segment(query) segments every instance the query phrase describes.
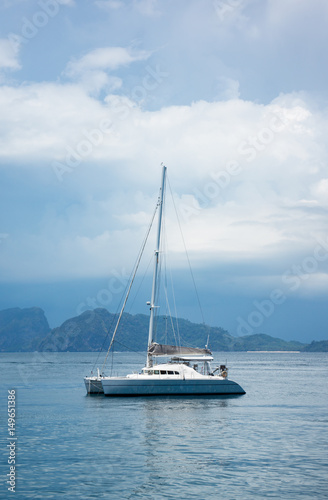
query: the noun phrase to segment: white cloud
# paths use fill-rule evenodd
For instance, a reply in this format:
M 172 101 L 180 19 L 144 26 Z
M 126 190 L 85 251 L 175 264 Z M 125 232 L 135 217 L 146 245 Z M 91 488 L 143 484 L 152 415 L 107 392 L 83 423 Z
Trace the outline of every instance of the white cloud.
M 103 69 L 101 70 L 115 70 L 122 66 L 126 66 L 136 61 L 145 60 L 149 57 L 150 53 L 146 51 L 138 51 L 121 47 L 102 47 L 94 50 L 81 57 L 81 58 L 70 62 L 67 67 L 66 72 L 70 77 L 75 77 L 82 74 L 86 71 Z
M 138 61 L 143 61 L 149 58 L 150 52 L 119 47 L 102 47 L 89 52 L 79 59 L 71 60 L 68 64 L 64 73 L 68 78 L 79 81 L 89 92 L 98 92 L 104 88 L 108 92 L 113 92 L 122 86 L 122 80 L 118 77 L 111 74 L 114 71 Z
M 18 60 L 19 46 L 20 45 L 12 43 L 9 39 L 0 39 L 0 69 L 18 70 L 21 66 Z
M 11 159 L 16 159 L 26 165 L 38 160 L 42 162 L 46 159 L 50 160 L 66 143 L 75 144 L 81 139 L 83 129 L 88 127 L 92 121 L 96 128 L 106 116 L 105 110 L 96 100 L 92 99 L 77 85 L 64 85 L 48 83 L 41 83 L 17 87 L 0 87 L 0 105 L 1 111 L 0 128 L 1 132 L 0 145 L 2 160 Z
M 137 213 L 151 211 L 156 194 L 160 169 L 155 167 L 163 160 L 167 165 L 189 250 L 199 265 L 209 262 L 286 259 L 295 251 L 309 253 L 316 237 L 325 235 L 325 216 L 312 210 L 327 207 L 327 153 L 321 142 L 328 125 L 325 113 L 311 108 L 310 100 L 304 95 L 282 95 L 267 106 L 238 99 L 221 102 L 198 101 L 188 106 L 170 106 L 157 111 L 144 111 L 130 99 L 112 94 L 103 103 L 92 97 L 78 84 L 41 83 L 0 88 L 0 119 L 2 164 L 23 165 L 26 170 L 39 168 L 52 186 L 53 195 L 72 192 L 93 193 L 94 198 L 82 199 L 74 212 L 64 213 L 55 204 L 51 213 L 46 212 L 41 230 L 32 236 L 21 234 L 16 241 L 13 237 L 6 239 L 7 257 L 2 277 L 15 276 L 81 276 L 106 273 L 109 253 L 113 266 L 119 268 L 133 261 L 134 247 L 130 241 L 141 241 L 145 225 L 136 226 Z M 126 56 L 115 55 L 114 62 L 109 53 L 100 51 L 95 60 L 87 56 L 78 68 L 102 68 L 120 63 Z M 54 161 L 69 166 L 60 183 L 53 169 Z M 97 192 L 108 184 L 107 203 L 97 201 Z M 110 127 L 104 132 L 101 127 L 104 120 L 110 121 Z M 182 244 L 173 243 L 178 256 L 182 250 Z M 72 151 L 81 159 L 73 165 Z M 173 242 L 177 242 L 176 231 L 172 226 Z M 57 264 L 49 266 L 56 256 Z

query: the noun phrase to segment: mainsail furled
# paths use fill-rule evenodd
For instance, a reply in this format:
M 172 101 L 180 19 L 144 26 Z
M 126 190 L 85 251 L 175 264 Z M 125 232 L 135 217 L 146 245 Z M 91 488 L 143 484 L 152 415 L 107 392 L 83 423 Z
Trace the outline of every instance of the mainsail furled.
M 175 355 L 186 356 L 203 356 L 212 354 L 210 350 L 205 348 L 204 349 L 200 348 L 186 347 L 180 346 L 159 344 L 154 342 L 148 347 L 148 354 L 152 356 L 171 356 Z

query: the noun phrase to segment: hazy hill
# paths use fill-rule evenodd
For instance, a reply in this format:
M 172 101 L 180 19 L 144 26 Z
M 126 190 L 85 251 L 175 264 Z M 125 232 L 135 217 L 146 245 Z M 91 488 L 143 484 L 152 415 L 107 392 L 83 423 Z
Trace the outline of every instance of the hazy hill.
M 37 349 L 39 344 L 40 339 L 44 338 L 49 333 L 50 329 L 48 322 L 42 309 L 37 307 L 23 309 L 19 308 L 8 309 L 0 311 L 0 352 L 9 352 L 32 351 Z
M 42 309 L 35 307 L 27 309 L 14 308 L 0 311 L 0 351 L 5 352 L 30 351 L 66 351 L 75 352 L 107 350 L 117 319 L 115 315 L 101 308 L 85 312 L 78 316 L 67 320 L 61 326 L 50 330 L 47 320 Z M 328 351 L 328 341 L 314 342 L 308 345 L 294 341 L 290 342 L 263 334 L 257 334 L 241 337 L 234 337 L 222 328 L 193 323 L 184 319 L 179 319 L 178 326 L 181 345 L 188 345 L 202 347 L 206 345 L 209 338 L 209 348 L 213 351 L 285 351 L 294 350 L 315 352 Z M 135 351 L 145 351 L 147 346 L 149 317 L 142 314 L 132 315 L 124 313 L 118 330 L 114 347 L 118 351 L 130 350 Z M 163 316 L 159 316 L 157 324 L 157 342 L 176 344 L 169 319 Z
M 39 345 L 39 349 L 43 351 L 96 351 L 108 348 L 117 320 L 117 316 L 108 312 L 106 309 L 99 308 L 92 311 L 87 311 L 78 316 L 65 321 L 60 327 L 53 329 Z M 121 351 L 129 350 L 136 351 L 145 351 L 147 347 L 149 320 L 149 316 L 141 314 L 133 315 L 125 313 L 122 317 L 115 341 L 115 349 Z M 209 331 L 212 330 L 222 335 L 224 331 L 220 329 L 213 329 L 200 325 L 196 325 L 186 320 L 179 319 L 179 330 L 181 342 L 185 341 L 188 344 L 194 344 L 196 340 L 203 346 L 205 345 Z M 161 316 L 157 322 L 157 341 L 160 342 L 174 343 L 174 338 L 170 333 L 167 339 L 164 333 L 172 328 L 167 328 L 167 321 L 165 317 Z M 228 340 L 231 336 L 225 331 Z
M 246 336 L 235 339 L 234 346 L 235 351 L 263 351 L 267 350 L 278 351 L 290 351 L 288 350 L 300 351 L 304 349 L 305 344 L 297 341 L 285 341 L 279 338 L 275 338 L 265 334 L 255 334 Z
M 328 340 L 323 340 L 325 341 L 312 341 L 311 344 L 305 346 L 303 350 L 307 352 L 328 352 Z

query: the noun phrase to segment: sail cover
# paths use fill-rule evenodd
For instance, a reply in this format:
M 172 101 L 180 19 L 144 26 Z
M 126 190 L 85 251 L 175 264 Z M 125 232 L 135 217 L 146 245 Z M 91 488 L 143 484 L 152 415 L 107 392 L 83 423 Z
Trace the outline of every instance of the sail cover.
M 154 356 L 162 356 L 169 355 L 167 356 L 176 355 L 184 356 L 189 355 L 210 355 L 212 354 L 210 350 L 205 348 L 204 349 L 200 348 L 185 347 L 179 346 L 159 344 L 154 342 L 149 346 L 148 353 Z

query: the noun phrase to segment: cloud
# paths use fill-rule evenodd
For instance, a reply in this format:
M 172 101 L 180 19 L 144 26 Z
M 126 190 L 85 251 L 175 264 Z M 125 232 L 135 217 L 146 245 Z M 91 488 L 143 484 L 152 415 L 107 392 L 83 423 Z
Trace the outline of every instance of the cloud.
M 116 47 L 102 47 L 89 52 L 80 58 L 69 62 L 64 73 L 68 78 L 82 82 L 84 86 L 90 90 L 94 90 L 98 91 L 104 88 L 112 91 L 117 89 L 122 85 L 122 81 L 119 77 L 110 75 L 109 73 L 129 65 L 134 62 L 147 60 L 150 56 L 150 52 L 130 48 Z
M 14 44 L 8 39 L 0 39 L 0 71 L 4 69 L 7 70 L 17 70 L 21 68 L 18 58 L 19 48 L 19 44 Z
M 122 66 L 127 66 L 133 62 L 147 59 L 151 53 L 144 51 L 134 51 L 134 50 L 121 47 L 102 47 L 104 48 L 99 48 L 87 53 L 87 54 L 79 59 L 70 62 L 67 67 L 66 72 L 70 77 L 74 77 L 84 73 L 85 71 L 101 69 L 106 70 L 115 70 Z
M 0 141 L 2 162 L 7 160 L 23 162 L 24 168 L 29 168 L 30 163 L 41 164 L 46 160 L 50 161 L 51 157 L 67 143 L 76 143 L 81 136 L 83 127 L 90 125 L 90 116 L 94 124 L 99 123 L 106 115 L 105 110 L 94 100 L 88 97 L 85 91 L 76 85 L 64 85 L 52 83 L 40 83 L 13 87 L 5 86 L 0 88 L 0 104 L 2 116 L 0 122 L 1 136 Z
M 108 273 L 108 254 L 113 267 L 119 269 L 134 261 L 135 246 L 130 243 L 143 240 L 146 217 L 139 214 L 152 212 L 160 174 L 159 163 L 163 160 L 167 164 L 176 204 L 190 253 L 197 266 L 244 263 L 252 273 L 250 262 L 276 262 L 275 269 L 264 283 L 274 283 L 296 255 L 300 258 L 311 254 L 318 238 L 325 236 L 327 209 L 327 152 L 321 141 L 327 127 L 326 113 L 315 108 L 306 94 L 282 94 L 267 105 L 234 98 L 226 101 L 198 101 L 189 105 L 167 106 L 155 111 L 144 110 L 131 98 L 111 92 L 103 102 L 94 97 L 78 82 L 72 83 L 32 83 L 14 87 L 0 87 L 1 168 L 6 172 L 8 162 L 34 179 L 30 200 L 32 205 L 33 193 L 42 192 L 46 184 L 48 193 L 36 212 L 29 217 L 28 208 L 24 209 L 28 223 L 16 233 L 4 227 L 3 232 L 9 234 L 1 248 L 6 266 L 1 271 L 2 279 L 46 279 L 100 276 Z M 78 60 L 71 67 L 72 77 L 91 69 L 117 68 L 139 57 L 124 50 L 115 51 L 99 49 Z M 176 266 L 180 266 L 183 247 L 171 210 L 167 215 Z M 56 175 L 54 164 L 64 166 L 61 176 Z M 321 289 L 325 281 L 321 276 L 316 280 Z M 324 263 L 318 269 L 322 276 Z

